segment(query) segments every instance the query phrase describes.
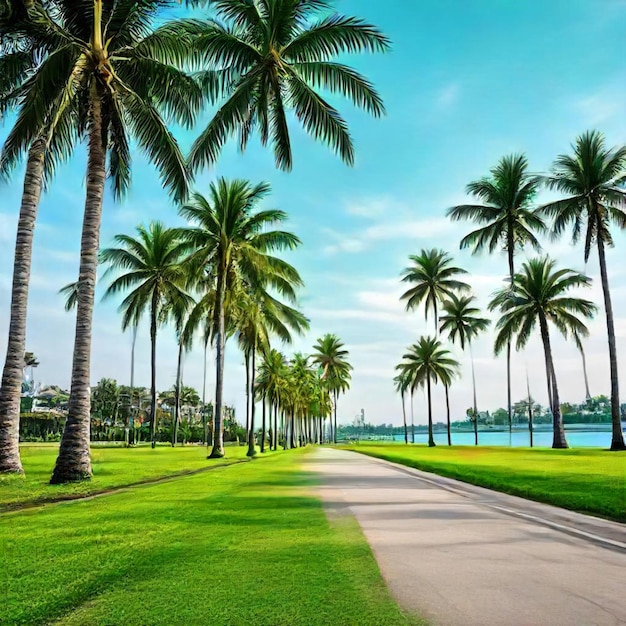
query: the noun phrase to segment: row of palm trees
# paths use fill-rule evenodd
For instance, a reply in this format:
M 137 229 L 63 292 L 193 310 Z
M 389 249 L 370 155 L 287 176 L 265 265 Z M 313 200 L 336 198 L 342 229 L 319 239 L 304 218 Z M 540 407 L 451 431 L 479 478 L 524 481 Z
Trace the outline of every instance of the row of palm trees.
M 334 60 L 343 54 L 387 51 L 391 44 L 378 28 L 357 18 L 334 13 L 332 1 L 276 0 L 206 2 L 187 0 L 186 6 L 210 4 L 212 19 L 164 20 L 170 0 L 134 3 L 109 0 L 14 0 L 0 15 L 0 119 L 10 117 L 12 125 L 0 154 L 0 176 L 6 176 L 26 157 L 26 167 L 15 252 L 8 345 L 0 389 L 0 472 L 22 472 L 18 441 L 20 384 L 26 336 L 27 303 L 34 229 L 42 190 L 61 162 L 72 156 L 79 143 L 87 143 L 86 192 L 78 278 L 75 284 L 76 325 L 68 417 L 52 479 L 54 483 L 88 479 L 91 474 L 89 451 L 90 369 L 92 324 L 104 188 L 108 179 L 116 199 L 123 197 L 131 182 L 131 141 L 137 144 L 157 169 L 165 188 L 177 203 L 185 205 L 191 217 L 204 211 L 202 196 L 190 196 L 194 173 L 215 165 L 226 142 L 236 136 L 243 151 L 252 135 L 258 133 L 263 145 L 271 144 L 278 169 L 291 170 L 293 160 L 287 114 L 290 109 L 310 136 L 328 145 L 348 165 L 354 164 L 354 145 L 345 120 L 320 92 L 338 93 L 376 117 L 384 114 L 384 104 L 372 84 L 352 68 Z M 251 267 L 245 278 L 221 265 L 219 276 L 205 273 L 204 280 L 215 285 L 204 297 L 214 292 L 214 318 L 205 336 L 216 344 L 218 372 L 222 373 L 227 311 L 234 293 L 225 284 L 251 279 L 253 289 L 260 279 Z M 218 253 L 211 246 L 219 235 L 206 224 L 209 235 L 203 242 L 203 224 L 187 232 L 185 244 L 196 243 L 193 262 L 199 267 L 227 262 L 231 253 L 222 247 Z M 207 104 L 218 109 L 185 157 L 168 124 L 191 128 Z M 154 344 L 161 301 L 146 287 L 126 309 L 125 325 L 135 327 L 138 304 L 150 292 L 151 332 Z M 272 267 L 278 277 L 272 286 L 288 293 L 292 286 L 279 274 L 286 268 Z M 243 195 L 255 199 L 248 185 L 233 187 L 233 202 L 240 203 Z M 165 231 L 160 241 L 175 256 L 177 247 Z M 247 222 L 242 227 L 251 228 L 269 249 L 275 244 Z M 215 413 L 219 421 L 222 383 L 217 386 Z M 108 253 L 113 264 L 124 265 L 123 254 Z M 221 455 L 219 436 L 213 452 Z M 185 300 L 181 293 L 178 302 L 182 308 Z M 126 287 L 122 281 L 112 291 Z
M 593 247 L 597 249 L 607 328 L 610 370 L 612 431 L 611 450 L 626 451 L 621 422 L 615 330 L 606 259 L 606 247 L 613 245 L 612 228 L 626 229 L 626 147 L 608 148 L 602 133 L 591 131 L 578 136 L 570 153 L 558 156 L 549 175 L 530 174 L 526 157 L 522 155 L 505 156 L 491 171 L 489 176 L 467 185 L 467 193 L 475 199 L 476 204 L 464 204 L 450 208 L 447 215 L 452 219 L 472 221 L 479 226 L 462 239 L 460 248 L 470 248 L 473 253 L 506 251 L 508 264 L 507 284 L 492 299 L 488 309 L 500 313 L 494 347 L 497 355 L 506 349 L 509 429 L 511 425 L 511 350 L 514 341 L 517 351 L 525 347 L 534 329 L 538 326 L 544 348 L 549 403 L 554 421 L 553 447 L 566 447 L 548 322 L 567 338 L 573 338 L 585 361 L 582 339 L 589 334 L 584 322 L 598 311 L 594 303 L 569 293 L 571 289 L 590 286 L 591 281 L 587 276 L 569 269 L 556 269 L 554 261 L 544 257 L 527 260 L 518 273 L 515 266 L 516 254 L 528 247 L 540 251 L 540 235 L 550 234 L 556 240 L 571 226 L 574 243 L 584 240 L 584 262 L 588 262 Z M 490 325 L 474 306 L 469 286 L 459 278 L 467 272 L 453 265 L 450 255 L 440 250 L 422 251 L 420 255 L 410 256 L 411 264 L 404 272 L 403 281 L 413 285 L 402 297 L 409 311 L 423 304 L 426 318 L 432 310 L 436 330 L 447 332 L 450 339 L 471 348 L 471 340 Z M 448 389 L 457 367 L 436 339 L 424 338 L 407 353 L 395 381 L 400 393 L 438 379 L 444 386 L 448 405 Z M 415 369 L 416 352 L 424 363 L 437 357 L 443 369 L 431 371 L 427 379 Z M 544 187 L 564 197 L 541 205 L 536 204 L 537 195 Z M 474 395 L 473 415 L 477 442 L 477 417 L 475 376 L 472 364 Z M 446 316 L 438 317 L 439 306 L 445 308 Z

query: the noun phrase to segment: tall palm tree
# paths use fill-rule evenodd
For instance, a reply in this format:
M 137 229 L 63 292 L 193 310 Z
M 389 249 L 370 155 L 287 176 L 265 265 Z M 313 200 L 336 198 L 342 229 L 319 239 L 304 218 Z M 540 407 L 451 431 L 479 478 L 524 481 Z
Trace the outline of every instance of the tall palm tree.
M 269 185 L 262 183 L 255 186 L 244 180 L 228 181 L 222 178 L 210 186 L 208 198 L 196 192 L 189 202 L 180 209 L 180 214 L 192 224 L 181 233 L 191 250 L 190 263 L 196 267 L 201 280 L 206 279 L 207 273 L 215 279 L 214 333 L 216 346 L 216 395 L 214 415 L 214 440 L 210 458 L 224 456 L 223 441 L 222 404 L 225 344 L 226 340 L 226 313 L 232 299 L 237 293 L 236 286 L 245 283 L 253 289 L 274 290 L 289 301 L 295 301 L 295 289 L 303 284 L 296 269 L 271 253 L 294 248 L 301 242 L 293 233 L 272 229 L 273 225 L 282 223 L 288 218 L 284 212 L 277 210 L 258 210 L 258 205 L 270 192 Z
M 553 359 L 549 328 L 549 321 L 566 337 L 575 332 L 580 336 L 588 336 L 588 330 L 581 318 L 591 318 L 598 309 L 591 301 L 570 295 L 570 289 L 589 286 L 591 282 L 588 277 L 569 269 L 555 270 L 555 261 L 547 258 L 537 258 L 524 263 L 520 272 L 515 274 L 511 285 L 498 291 L 489 305 L 489 309 L 499 311 L 501 316 L 496 326 L 498 331 L 495 342 L 495 353 L 499 353 L 507 343 L 516 338 L 516 349 L 520 350 L 525 347 L 537 324 L 539 325 L 544 351 L 547 379 L 548 395 L 553 417 L 553 448 L 567 448 L 561 412 L 558 388 Z
M 465 292 L 470 290 L 470 286 L 466 283 L 457 279 L 457 276 L 467 274 L 466 270 L 452 265 L 453 260 L 450 254 L 438 249 L 422 250 L 419 255 L 410 255 L 411 265 L 404 270 L 402 281 L 413 285 L 401 296 L 401 300 L 406 300 L 406 310 L 412 310 L 424 303 L 425 320 L 428 320 L 428 313 L 432 310 L 436 335 L 439 331 L 438 305 L 456 292 Z M 450 423 L 449 394 L 449 385 L 444 382 L 447 422 Z M 411 396 L 411 403 L 413 399 L 413 390 Z
M 107 155 L 114 194 L 121 196 L 130 183 L 131 152 L 129 141 L 131 136 L 157 166 L 166 187 L 177 199 L 186 196 L 189 179 L 187 164 L 161 113 L 171 120 L 190 127 L 204 100 L 201 87 L 181 69 L 199 58 L 192 41 L 207 28 L 202 23 L 188 20 L 165 23 L 154 29 L 160 10 L 170 5 L 168 0 L 140 3 L 105 0 L 55 0 L 49 3 L 33 1 L 38 26 L 46 35 L 50 52 L 34 70 L 21 89 L 16 121 L 5 142 L 2 158 L 7 163 L 17 160 L 50 126 L 50 111 L 54 109 L 65 131 L 47 145 L 47 152 L 58 156 L 69 152 L 78 137 L 87 137 L 86 195 L 78 279 L 77 318 L 68 415 L 51 483 L 84 480 L 92 475 L 89 454 L 90 366 L 92 320 L 103 195 L 107 173 Z
M 333 441 L 337 444 L 337 407 L 339 394 L 349 389 L 351 377 L 352 366 L 348 361 L 349 353 L 337 335 L 327 334 L 317 340 L 312 357 L 313 362 L 322 367 L 322 378 L 326 383 L 333 397 L 334 408 Z
M 415 389 L 419 386 L 425 386 L 427 391 L 428 413 L 428 444 L 430 448 L 435 446 L 433 434 L 432 403 L 431 385 L 440 381 L 444 386 L 449 386 L 459 367 L 458 363 L 438 339 L 428 336 L 419 338 L 417 343 L 410 346 L 407 352 L 403 357 L 403 361 L 399 368 L 409 377 L 411 387 Z
M 587 401 L 591 398 L 589 382 L 587 368 L 586 356 L 582 339 L 577 332 L 573 332 L 572 335 L 577 348 L 579 351 L 581 356 L 582 362 L 584 380 L 586 396 L 585 396 Z
M 175 309 L 182 310 L 192 304 L 192 298 L 184 289 L 189 278 L 185 255 L 186 245 L 180 241 L 178 230 L 165 227 L 161 222 L 151 222 L 148 227 L 140 226 L 136 228 L 137 238 L 122 234 L 116 235 L 115 241 L 120 247 L 104 249 L 101 253 L 101 261 L 109 266 L 106 272 L 105 277 L 121 271 L 125 272 L 113 279 L 104 296 L 109 297 L 131 290 L 119 306 L 123 316 L 122 323 L 124 330 L 137 320 L 138 315 L 149 314 L 150 322 L 151 354 L 151 446 L 156 447 L 157 408 L 156 389 L 156 343 L 158 326 L 167 321 Z
M 214 165 L 227 139 L 238 135 L 240 148 L 244 150 L 252 133 L 258 131 L 262 144 L 271 143 L 278 168 L 289 171 L 292 166 L 292 151 L 287 119 L 290 108 L 307 133 L 326 144 L 349 165 L 354 164 L 354 146 L 347 124 L 338 111 L 322 95 L 323 91 L 344 96 L 356 106 L 378 118 L 385 113 L 383 102 L 371 82 L 352 68 L 332 59 L 345 54 L 388 51 L 391 43 L 376 27 L 360 19 L 331 13 L 334 2 L 325 0 L 217 0 L 212 3 L 218 19 L 211 22 L 212 32 L 199 38 L 197 46 L 212 69 L 203 74 L 202 81 L 213 96 L 224 96 L 226 100 L 193 145 L 190 158 L 194 168 Z
M 575 244 L 584 233 L 584 259 L 587 263 L 593 244 L 597 247 L 603 293 L 608 338 L 611 384 L 612 441 L 611 450 L 623 452 L 626 448 L 621 423 L 618 377 L 618 365 L 613 310 L 610 291 L 605 248 L 614 245 L 610 227 L 626 228 L 626 190 L 623 184 L 626 179 L 626 146 L 611 149 L 607 148 L 604 136 L 597 131 L 589 131 L 578 137 L 573 147 L 573 155 L 560 155 L 555 162 L 552 175 L 545 178 L 548 187 L 563 194 L 564 198 L 542 206 L 540 210 L 549 217 L 553 218 L 553 234 L 558 237 L 571 225 Z
M 262 425 L 261 452 L 265 452 L 265 442 L 267 430 L 266 417 L 266 410 L 269 403 L 270 427 L 271 427 L 272 408 L 279 402 L 279 395 L 285 379 L 287 371 L 287 366 L 284 355 L 275 349 L 271 349 L 262 355 L 256 379 L 256 383 L 255 392 L 262 401 L 263 418 Z
M 406 392 L 410 385 L 409 378 L 405 369 L 399 364 L 395 369 L 400 371 L 393 379 L 396 391 L 400 393 L 401 397 L 403 418 L 404 436 L 405 444 L 408 444 L 408 432 L 406 415 L 405 400 Z
M 449 340 L 453 343 L 458 342 L 464 352 L 466 345 L 469 349 L 471 361 L 473 390 L 473 408 L 474 416 L 478 416 L 477 404 L 476 381 L 473 355 L 472 350 L 472 341 L 481 333 L 487 330 L 490 324 L 490 319 L 480 317 L 480 310 L 472 304 L 477 300 L 474 296 L 459 296 L 452 294 L 449 299 L 444 302 L 443 306 L 445 313 L 440 319 L 441 324 L 440 332 L 447 332 Z M 477 419 L 474 419 L 475 445 L 478 445 L 478 438 Z M 448 441 L 451 446 L 450 425 L 448 421 Z
M 515 273 L 515 252 L 529 246 L 539 251 L 540 245 L 536 235 L 545 232 L 546 227 L 537 210 L 531 208 L 540 185 L 539 179 L 529 174 L 527 157 L 522 154 L 514 154 L 503 157 L 495 167 L 491 169 L 490 176 L 470 183 L 466 187 L 467 194 L 472 196 L 481 204 L 464 204 L 450 208 L 446 214 L 454 221 L 471 221 L 481 226 L 461 239 L 460 248 L 471 248 L 473 255 L 487 250 L 490 254 L 503 249 L 507 255 L 509 280 L 512 280 Z M 510 343 L 507 347 L 507 403 L 509 434 L 512 429 L 511 349 Z
M 49 106 L 41 118 L 41 127 L 24 146 L 27 156 L 22 196 L 18 220 L 13 270 L 7 350 L 0 387 L 0 473 L 22 473 L 18 442 L 21 386 L 22 378 L 21 362 L 26 344 L 26 323 L 34 230 L 39 203 L 46 173 L 50 179 L 57 163 L 70 155 L 73 136 L 71 119 L 63 98 L 53 97 L 47 102 Z M 39 69 L 41 75 L 49 77 L 53 71 L 49 57 L 59 46 L 59 41 L 52 37 L 37 15 L 43 9 L 40 2 L 16 0 L 7 4 L 0 16 L 0 120 L 10 111 L 19 108 L 23 98 L 30 93 L 32 98 L 34 74 Z M 8 139 L 0 153 L 0 181 L 8 177 L 11 171 L 21 161 L 22 151 L 14 151 Z M 9 138 L 15 134 L 24 123 L 24 117 L 18 116 Z

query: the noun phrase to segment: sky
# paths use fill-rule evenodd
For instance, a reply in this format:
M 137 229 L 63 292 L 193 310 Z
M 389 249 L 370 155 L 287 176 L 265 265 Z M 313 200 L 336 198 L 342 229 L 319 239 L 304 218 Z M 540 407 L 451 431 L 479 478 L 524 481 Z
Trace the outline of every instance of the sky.
M 214 170 L 199 173 L 194 188 L 203 193 L 217 176 L 270 182 L 273 191 L 265 206 L 285 210 L 290 215 L 289 228 L 301 238 L 302 246 L 287 258 L 301 271 L 305 284 L 298 301 L 311 322 L 311 331 L 280 350 L 310 352 L 318 336 L 335 332 L 346 344 L 354 370 L 350 391 L 339 400 L 339 421 L 350 423 L 363 408 L 367 422 L 401 424 L 401 403 L 393 388 L 394 369 L 408 346 L 424 334 L 434 334 L 434 322 L 426 323 L 422 311 L 406 312 L 399 299 L 404 287 L 399 278 L 410 256 L 425 248 L 439 247 L 454 255 L 455 263 L 472 273 L 468 279 L 483 310 L 507 271 L 505 254 L 475 257 L 458 245 L 472 225 L 447 221 L 445 210 L 466 200 L 465 185 L 483 176 L 506 154 L 525 152 L 533 172 L 547 172 L 557 155 L 568 152 L 577 135 L 592 128 L 604 132 L 610 145 L 626 144 L 626 68 L 615 42 L 622 42 L 626 19 L 625 0 L 445 0 L 340 0 L 336 6 L 341 13 L 359 16 L 379 26 L 394 42 L 391 54 L 350 57 L 350 62 L 374 82 L 385 100 L 388 116 L 376 121 L 344 100 L 337 103 L 348 122 L 356 145 L 356 165 L 350 169 L 328 149 L 307 136 L 292 119 L 294 167 L 290 174 L 275 171 L 273 155 L 254 141 L 243 155 L 230 143 Z M 62 167 L 42 200 L 36 232 L 29 306 L 27 348 L 40 358 L 35 378 L 43 383 L 69 387 L 75 318 L 64 311 L 59 289 L 77 278 L 86 163 L 84 147 L 78 147 L 72 160 Z M 132 190 L 119 205 L 106 194 L 100 245 L 109 246 L 116 233 L 132 233 L 137 225 L 157 218 L 172 226 L 183 224 L 154 171 L 139 152 L 134 153 Z M 94 321 L 91 379 L 94 385 L 105 376 L 129 384 L 131 335 L 121 333 L 116 301 L 102 302 L 100 284 Z M 7 337 L 13 250 L 23 174 L 22 168 L 0 192 L 0 337 Z M 474 346 L 479 410 L 493 410 L 506 405 L 506 361 L 493 355 L 493 332 L 487 332 Z M 626 270 L 623 262 L 624 236 L 617 233 L 608 261 L 616 323 L 621 386 L 626 399 Z M 533 396 L 545 406 L 547 397 L 542 347 L 537 337 L 513 359 L 513 401 L 526 395 L 526 371 Z M 556 372 L 562 401 L 579 402 L 584 399 L 582 368 L 576 347 L 553 334 Z M 609 368 L 604 317 L 601 307 L 586 344 L 592 394 L 609 393 Z M 567 239 L 543 242 L 544 251 L 557 259 L 559 265 L 586 272 L 595 280 L 584 296 L 603 304 L 596 257 L 585 268 L 582 251 Z M 227 347 L 224 399 L 245 420 L 245 380 L 242 357 L 233 340 Z M 157 389 L 169 389 L 175 382 L 177 352 L 173 328 L 162 328 L 158 335 Z M 452 419 L 462 419 L 472 402 L 470 356 L 451 348 L 462 364 L 461 377 L 451 388 Z M 140 326 L 135 384 L 149 386 L 150 356 L 148 324 Z M 202 391 L 202 350 L 200 343 L 185 359 L 184 382 Z M 444 390 L 434 392 L 434 420 L 445 420 Z M 415 397 L 415 423 L 426 422 L 426 405 L 421 390 Z M 191 132 L 176 132 L 182 145 L 188 149 L 202 124 Z M 214 392 L 214 364 L 209 362 L 207 401 Z M 0 125 L 0 142 L 6 137 L 9 124 Z M 542 193 L 539 203 L 552 197 Z

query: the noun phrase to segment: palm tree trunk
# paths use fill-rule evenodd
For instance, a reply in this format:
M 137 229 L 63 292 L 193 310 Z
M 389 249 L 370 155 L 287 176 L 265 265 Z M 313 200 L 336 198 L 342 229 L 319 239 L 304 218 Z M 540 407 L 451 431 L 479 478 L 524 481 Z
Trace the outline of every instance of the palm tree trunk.
M 529 385 L 528 372 L 526 373 L 527 383 L 528 406 L 529 428 L 529 440 L 530 446 L 532 449 L 534 444 L 533 421 L 532 398 L 531 399 L 530 389 Z
M 626 450 L 626 445 L 623 434 L 621 422 L 621 415 L 619 399 L 618 369 L 615 333 L 613 312 L 606 263 L 604 244 L 602 237 L 598 236 L 598 246 L 599 260 L 605 308 L 609 350 L 611 385 L 611 404 L 612 434 L 611 451 L 621 451 Z
M 402 406 L 403 418 L 404 434 L 405 444 L 408 445 L 408 434 L 407 423 L 406 414 L 405 401 L 405 397 L 404 390 L 401 394 Z
M 337 409 L 338 397 L 338 393 L 339 392 L 335 391 L 334 396 L 334 419 L 333 436 L 333 440 L 334 444 L 337 444 Z
M 175 447 L 177 443 L 177 434 L 180 417 L 180 401 L 181 391 L 182 369 L 183 345 L 180 337 L 179 344 L 176 381 L 175 398 L 175 410 L 173 430 L 173 435 L 172 446 Z
M 278 403 L 274 403 L 274 417 L 273 438 L 274 442 L 273 449 L 277 452 L 279 439 L 278 434 Z
M 449 391 L 449 386 L 444 384 L 445 394 L 446 409 L 447 423 L 447 434 L 448 446 L 452 446 L 451 437 L 451 423 L 450 414 Z
M 511 371 L 511 362 L 512 350 L 511 339 L 507 343 L 507 409 L 509 433 L 509 445 L 512 446 L 512 394 Z M 509 273 L 509 277 L 511 282 L 511 286 L 513 286 L 515 272 L 514 261 L 514 241 L 513 226 L 509 224 L 507 235 L 507 246 Z
M 477 404 L 476 379 L 475 374 L 475 368 L 471 343 L 470 340 L 469 345 L 471 364 L 472 373 L 473 391 L 473 405 L 475 432 L 475 445 L 478 446 L 478 430 L 477 421 L 478 417 Z
M 587 366 L 586 361 L 586 357 L 584 349 L 581 345 L 580 352 L 582 360 L 584 380 L 586 393 L 586 399 L 590 399 L 591 397 L 589 384 Z
M 244 355 L 244 359 L 246 382 L 246 387 L 245 391 L 246 399 L 246 424 L 245 429 L 246 435 L 246 439 L 249 439 L 250 423 L 250 356 L 249 352 L 245 349 Z
M 248 438 L 248 449 L 247 456 L 252 457 L 256 455 L 255 442 L 254 443 L 255 420 L 255 367 L 256 353 L 255 346 L 253 343 L 251 354 L 251 397 L 252 395 L 251 405 L 250 420 Z
M 28 295 L 31 267 L 34 230 L 43 182 L 44 158 L 47 142 L 42 138 L 38 138 L 33 143 L 29 150 L 18 222 L 14 260 L 7 353 L 3 370 L 0 391 L 0 473 L 23 473 L 19 450 L 19 428 L 21 389 L 26 341 L 26 327 Z
M 546 362 L 546 368 L 551 385 L 552 399 L 553 429 L 553 443 L 552 447 L 561 449 L 568 448 L 564 430 L 560 407 L 560 403 L 553 361 L 549 332 L 546 318 L 540 315 L 540 326 Z
M 224 359 L 225 343 L 225 325 L 224 294 L 225 268 L 221 267 L 218 276 L 218 280 L 216 298 L 216 304 L 218 312 L 218 330 L 216 340 L 216 385 L 215 408 L 213 418 L 214 429 L 213 436 L 213 448 L 208 458 L 224 458 L 222 409 L 223 395 Z
M 106 175 L 106 150 L 102 122 L 101 97 L 100 89 L 95 81 L 91 95 L 89 122 L 89 142 L 85 208 L 81 242 L 77 305 L 76 327 L 70 390 L 69 409 L 56 463 L 50 482 L 54 484 L 90 479 L 92 473 L 90 458 L 90 365 L 93 312 L 98 260 L 99 242 L 103 197 Z
M 265 452 L 266 427 L 266 399 L 264 394 L 262 401 L 262 432 L 260 448 L 260 452 L 263 453 Z
M 205 341 L 204 346 L 203 373 L 202 401 L 202 412 L 203 434 L 203 445 L 206 445 L 207 439 L 207 430 L 206 407 L 206 390 L 207 368 L 207 355 L 208 341 Z
M 158 302 L 158 293 L 155 288 L 152 296 L 151 309 L 151 325 L 150 329 L 151 349 L 151 448 L 156 448 L 157 417 L 156 384 L 156 345 Z
M 415 435 L 414 412 L 414 397 L 413 390 L 411 390 L 410 397 L 411 419 L 411 434 L 412 444 L 415 444 Z
M 435 445 L 433 434 L 432 405 L 431 388 L 431 380 L 429 375 L 427 375 L 427 384 L 428 406 L 428 447 L 435 447 L 436 443 Z

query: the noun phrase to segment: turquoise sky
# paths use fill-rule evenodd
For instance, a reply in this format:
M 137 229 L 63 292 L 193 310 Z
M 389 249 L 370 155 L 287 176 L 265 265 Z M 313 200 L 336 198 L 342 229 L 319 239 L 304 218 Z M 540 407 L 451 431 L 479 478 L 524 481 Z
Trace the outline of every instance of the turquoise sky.
M 390 380 L 406 346 L 434 328 L 425 324 L 421 312 L 406 314 L 397 300 L 402 290 L 398 278 L 409 255 L 425 247 L 441 247 L 454 253 L 458 263 L 472 272 L 471 282 L 483 307 L 506 271 L 504 257 L 476 258 L 458 250 L 458 242 L 469 226 L 448 223 L 444 209 L 463 201 L 465 184 L 483 175 L 506 153 L 524 151 L 535 171 L 546 171 L 557 154 L 567 151 L 576 135 L 592 127 L 604 131 L 611 145 L 626 142 L 626 67 L 619 52 L 626 24 L 626 3 L 622 0 L 418 0 L 344 0 L 336 4 L 341 12 L 360 16 L 380 26 L 393 40 L 392 54 L 354 58 L 351 62 L 375 82 L 387 103 L 388 117 L 376 121 L 343 102 L 338 103 L 352 128 L 358 159 L 352 170 L 292 124 L 295 164 L 292 174 L 276 172 L 272 155 L 253 142 L 245 156 L 229 145 L 215 171 L 201 173 L 195 186 L 203 192 L 214 175 L 270 181 L 274 190 L 269 204 L 288 211 L 292 228 L 303 240 L 303 247 L 291 256 L 307 283 L 300 302 L 313 324 L 310 336 L 297 340 L 294 349 L 308 351 L 318 335 L 331 331 L 341 336 L 348 346 L 355 369 L 352 389 L 339 406 L 341 421 L 351 421 L 362 407 L 371 421 L 400 423 L 401 411 Z M 42 203 L 37 229 L 27 347 L 41 359 L 36 377 L 47 384 L 69 384 L 75 319 L 64 311 L 58 289 L 76 278 L 84 192 L 85 152 L 80 148 L 71 162 L 62 168 Z M 119 206 L 106 196 L 101 243 L 107 246 L 117 232 L 131 232 L 137 224 L 159 218 L 172 225 L 180 223 L 152 168 L 136 153 L 132 191 Z M 106 376 L 128 383 L 130 337 L 121 335 L 115 302 L 97 304 L 92 361 L 92 383 Z M 0 337 L 6 332 L 15 228 L 21 190 L 21 170 L 0 196 Z M 506 403 L 505 361 L 493 359 L 491 334 L 478 343 L 475 350 L 480 409 L 494 409 Z M 555 338 L 557 375 L 564 399 L 577 402 L 583 398 L 582 374 L 576 349 Z M 514 360 L 514 399 L 525 395 L 525 372 L 528 365 L 533 393 L 546 404 L 545 380 L 540 345 L 536 342 Z M 603 316 L 593 321 L 588 345 L 592 393 L 609 393 Z M 612 251 L 609 258 L 620 354 L 626 354 L 626 274 L 621 254 Z M 244 379 L 240 356 L 234 343 L 228 347 L 225 399 L 243 413 Z M 176 360 L 173 330 L 163 329 L 158 344 L 158 388 L 165 389 L 174 383 Z M 570 267 L 583 270 L 582 251 L 564 242 L 545 242 L 545 250 Z M 451 396 L 454 417 L 460 417 L 472 402 L 468 365 Z M 147 325 L 140 330 L 137 384 L 149 384 L 149 347 Z M 199 348 L 189 355 L 185 367 L 185 382 L 201 389 L 202 359 Z M 436 393 L 435 419 L 444 419 L 443 394 Z M 426 421 L 422 396 L 416 397 L 416 422 Z M 196 132 L 178 135 L 187 148 Z M 586 271 L 595 278 L 598 269 L 594 258 Z M 622 390 L 626 399 L 626 363 L 622 368 Z M 588 295 L 601 302 L 598 285 Z M 6 136 L 7 126 L 0 127 L 0 141 Z M 211 366 L 209 392 L 214 390 Z

